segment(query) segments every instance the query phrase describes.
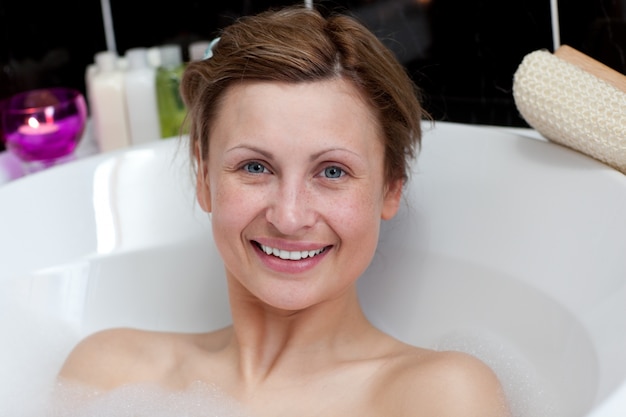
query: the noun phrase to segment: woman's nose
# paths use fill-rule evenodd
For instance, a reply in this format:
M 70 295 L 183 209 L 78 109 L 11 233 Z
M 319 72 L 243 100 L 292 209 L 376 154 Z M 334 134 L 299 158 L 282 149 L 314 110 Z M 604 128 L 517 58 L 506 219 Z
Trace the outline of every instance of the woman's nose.
M 316 217 L 312 196 L 306 184 L 295 183 L 289 184 L 282 184 L 272 198 L 266 213 L 266 219 L 270 223 L 282 234 L 287 235 L 296 235 L 306 230 L 314 225 Z

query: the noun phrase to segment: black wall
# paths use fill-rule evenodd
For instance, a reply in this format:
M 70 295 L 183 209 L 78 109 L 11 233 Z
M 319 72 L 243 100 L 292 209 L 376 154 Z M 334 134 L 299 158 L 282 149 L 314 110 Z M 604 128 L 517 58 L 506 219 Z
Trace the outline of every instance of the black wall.
M 325 1 L 315 1 L 316 6 L 326 12 L 337 10 L 355 14 L 392 48 L 424 91 L 425 106 L 436 119 L 467 123 L 512 126 L 527 126 L 516 110 L 511 91 L 513 74 L 525 54 L 541 48 L 553 49 L 549 0 L 399 0 Z M 59 85 L 74 87 L 84 92 L 84 74 L 86 66 L 92 62 L 94 53 L 107 49 L 100 0 L 19 1 L 0 0 L 0 99 L 24 90 Z M 177 0 L 165 5 L 146 0 L 110 0 L 118 53 L 122 54 L 129 48 L 175 42 L 186 48 L 192 41 L 213 38 L 217 30 L 239 16 L 294 2 L 284 1 Z M 601 61 L 622 73 L 626 73 L 626 0 L 572 0 L 559 2 L 561 41 Z

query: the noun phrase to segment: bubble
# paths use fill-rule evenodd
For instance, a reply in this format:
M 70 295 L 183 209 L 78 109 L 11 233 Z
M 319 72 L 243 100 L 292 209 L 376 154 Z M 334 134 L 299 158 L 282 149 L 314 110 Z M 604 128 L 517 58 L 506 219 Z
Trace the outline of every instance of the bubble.
M 68 326 L 61 324 L 57 319 L 35 312 L 28 308 L 2 299 L 0 305 L 0 328 L 3 332 L 0 362 L 2 373 L 0 380 L 0 416 L 25 417 L 41 417 L 58 372 L 64 359 L 79 339 L 78 333 Z
M 97 392 L 87 387 L 60 380 L 57 385 L 46 417 L 250 417 L 244 411 L 243 406 L 225 393 L 215 385 L 203 383 L 198 381 L 185 390 L 177 391 L 171 391 L 153 384 L 129 384 L 104 393 Z
M 464 330 L 450 333 L 441 338 L 435 348 L 439 350 L 460 351 L 476 357 L 489 366 L 499 378 L 506 396 L 513 417 L 555 417 L 562 416 L 562 412 L 558 408 L 554 396 L 547 387 L 546 383 L 534 370 L 534 366 L 519 352 L 512 346 L 494 335 L 481 331 Z

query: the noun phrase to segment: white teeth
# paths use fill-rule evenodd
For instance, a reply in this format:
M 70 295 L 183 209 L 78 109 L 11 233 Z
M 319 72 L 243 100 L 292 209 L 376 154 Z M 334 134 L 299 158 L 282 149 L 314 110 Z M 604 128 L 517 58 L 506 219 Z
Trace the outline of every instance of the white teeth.
M 263 245 L 260 245 L 261 248 L 266 254 L 271 255 L 287 260 L 298 260 L 306 258 L 315 256 L 323 252 L 325 248 L 315 250 L 305 251 L 290 251 L 282 250 Z

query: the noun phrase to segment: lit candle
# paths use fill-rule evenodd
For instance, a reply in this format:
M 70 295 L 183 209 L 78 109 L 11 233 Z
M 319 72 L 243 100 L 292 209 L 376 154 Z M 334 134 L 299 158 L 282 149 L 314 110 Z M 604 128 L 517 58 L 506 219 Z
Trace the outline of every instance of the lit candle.
M 45 122 L 46 123 L 41 123 L 34 117 L 30 117 L 27 122 L 27 124 L 23 125 L 18 128 L 19 133 L 26 135 L 36 135 L 52 133 L 58 131 L 59 128 L 57 124 Z
M 44 109 L 45 122 L 40 122 L 36 117 L 32 116 L 29 117 L 26 124 L 19 127 L 18 132 L 24 135 L 37 135 L 48 134 L 53 133 L 59 130 L 59 126 L 54 123 L 54 114 L 55 110 L 53 106 L 49 106 Z

